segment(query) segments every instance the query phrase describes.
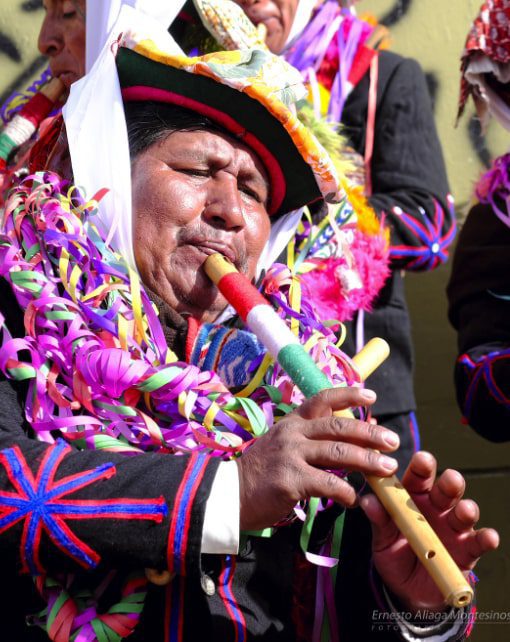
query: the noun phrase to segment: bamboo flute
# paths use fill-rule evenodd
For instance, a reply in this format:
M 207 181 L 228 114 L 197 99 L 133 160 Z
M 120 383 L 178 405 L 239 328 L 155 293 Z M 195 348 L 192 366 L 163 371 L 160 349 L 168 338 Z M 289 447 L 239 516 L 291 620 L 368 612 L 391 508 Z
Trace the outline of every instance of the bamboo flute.
M 204 262 L 204 269 L 223 295 L 274 358 L 290 376 L 306 397 L 310 397 L 324 389 L 333 387 L 330 382 L 299 343 L 296 337 L 253 285 L 221 254 L 213 254 Z M 473 598 L 473 589 L 440 540 L 396 476 L 381 478 L 369 475 L 366 480 L 391 517 L 439 589 L 449 605 L 460 608 L 469 604 Z M 382 339 L 374 339 L 353 359 L 364 380 L 389 355 L 389 348 Z M 335 413 L 340 416 L 353 417 L 352 412 L 348 410 Z

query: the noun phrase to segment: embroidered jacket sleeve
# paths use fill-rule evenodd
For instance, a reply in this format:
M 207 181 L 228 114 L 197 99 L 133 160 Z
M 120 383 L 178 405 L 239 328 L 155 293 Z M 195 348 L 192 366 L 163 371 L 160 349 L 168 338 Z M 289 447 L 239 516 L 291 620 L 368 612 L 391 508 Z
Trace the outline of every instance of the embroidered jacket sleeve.
M 479 204 L 472 208 L 460 234 L 454 258 L 451 278 L 448 286 L 449 312 L 450 321 L 458 332 L 458 356 L 455 367 L 455 381 L 458 404 L 466 420 L 479 434 L 493 441 L 505 441 L 510 439 L 509 425 L 510 413 L 510 285 L 508 276 L 510 265 L 510 229 L 496 217 L 489 206 Z
M 417 62 L 383 51 L 379 57 L 379 76 L 373 153 L 371 166 L 372 182 L 372 196 L 370 200 L 377 213 L 385 216 L 391 231 L 391 259 L 394 269 L 427 270 L 436 268 L 447 260 L 449 247 L 455 235 L 455 219 L 453 201 L 450 195 L 443 157 L 434 121 L 430 97 L 424 75 Z M 355 88 L 347 101 L 342 120 L 356 150 L 363 155 L 365 150 L 367 114 L 368 110 L 369 76 L 368 72 Z
M 169 569 L 178 574 L 198 573 L 205 506 L 218 464 L 205 455 L 175 456 L 148 453 L 132 456 L 99 451 L 79 451 L 60 441 L 50 446 L 29 437 L 30 429 L 23 416 L 24 386 L 7 380 L 2 376 L 0 383 L 0 554 L 5 565 L 15 563 L 18 570 L 29 572 L 90 570 L 98 566 Z M 12 335 L 19 336 L 21 329 L 19 312 L 9 287 L 0 280 L 1 308 Z

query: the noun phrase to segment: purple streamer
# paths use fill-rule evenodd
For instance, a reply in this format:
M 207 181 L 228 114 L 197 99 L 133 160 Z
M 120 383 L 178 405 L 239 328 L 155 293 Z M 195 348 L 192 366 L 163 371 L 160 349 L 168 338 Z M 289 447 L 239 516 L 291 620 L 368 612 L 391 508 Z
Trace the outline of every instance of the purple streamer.
M 491 168 L 480 180 L 476 188 L 476 195 L 480 202 L 491 206 L 492 210 L 505 226 L 510 227 L 510 152 L 496 159 Z M 501 209 L 498 201 L 505 205 L 505 210 Z

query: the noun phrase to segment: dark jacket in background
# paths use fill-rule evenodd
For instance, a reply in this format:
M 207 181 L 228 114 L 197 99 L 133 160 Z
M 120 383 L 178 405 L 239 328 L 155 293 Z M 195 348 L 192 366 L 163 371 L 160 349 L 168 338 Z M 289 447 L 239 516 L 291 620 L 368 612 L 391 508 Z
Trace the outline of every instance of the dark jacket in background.
M 449 190 L 442 153 L 435 126 L 430 97 L 423 72 L 416 62 L 382 50 L 380 56 L 373 157 L 371 166 L 373 187 L 370 202 L 379 215 L 384 215 L 391 231 L 391 275 L 375 303 L 373 312 L 365 315 L 364 331 L 366 340 L 375 336 L 385 338 L 390 344 L 391 356 L 371 377 L 369 384 L 378 394 L 373 415 L 392 415 L 415 411 L 416 405 L 413 389 L 413 352 L 409 317 L 404 293 L 403 270 L 421 271 L 435 268 L 446 260 L 448 247 L 453 239 L 455 230 L 455 220 L 449 199 Z M 369 76 L 368 72 L 353 90 L 346 103 L 342 116 L 342 123 L 352 145 L 359 154 L 364 155 L 367 123 Z M 355 322 L 349 324 L 347 336 L 348 351 L 353 353 L 355 346 Z
M 510 230 L 494 213 L 489 205 L 479 204 L 472 208 L 461 231 L 453 262 L 451 278 L 448 286 L 449 316 L 451 323 L 458 332 L 458 357 L 455 368 L 455 381 L 458 404 L 466 420 L 480 435 L 497 442 L 510 440 Z

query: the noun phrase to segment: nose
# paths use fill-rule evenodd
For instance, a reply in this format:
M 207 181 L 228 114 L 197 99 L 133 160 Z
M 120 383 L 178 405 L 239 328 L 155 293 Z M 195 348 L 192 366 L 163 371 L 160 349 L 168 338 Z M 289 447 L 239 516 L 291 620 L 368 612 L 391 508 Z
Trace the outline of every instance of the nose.
M 226 172 L 220 172 L 210 183 L 208 191 L 208 197 L 204 211 L 204 216 L 210 224 L 216 227 L 232 231 L 239 231 L 244 228 L 245 224 L 244 206 L 242 197 L 239 191 L 236 177 Z
M 52 58 L 62 50 L 63 44 L 62 30 L 58 26 L 57 21 L 47 14 L 42 24 L 38 39 L 38 48 L 41 53 L 49 58 Z

